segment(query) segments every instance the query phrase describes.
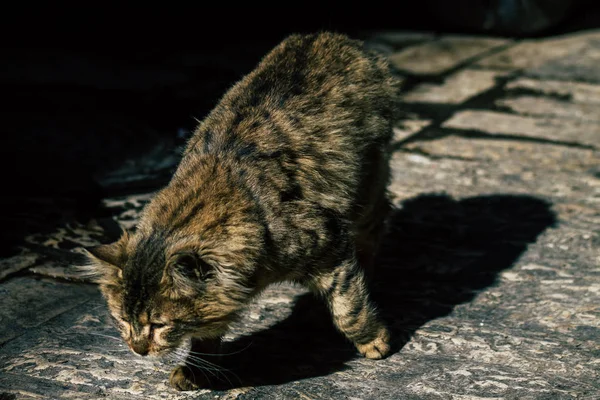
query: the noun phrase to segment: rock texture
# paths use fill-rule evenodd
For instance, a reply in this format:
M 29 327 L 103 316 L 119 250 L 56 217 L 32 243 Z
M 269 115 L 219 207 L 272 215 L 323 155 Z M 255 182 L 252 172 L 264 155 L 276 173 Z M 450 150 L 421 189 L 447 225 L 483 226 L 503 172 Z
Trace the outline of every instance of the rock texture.
M 83 399 L 290 399 L 600 399 L 600 80 L 597 65 L 600 48 L 600 31 L 590 31 L 554 38 L 519 41 L 501 39 L 402 33 L 370 34 L 369 45 L 387 52 L 403 81 L 402 118 L 397 124 L 391 189 L 397 206 L 379 260 L 379 268 L 372 283 L 377 302 L 395 334 L 395 352 L 384 361 L 363 360 L 332 327 L 325 308 L 302 288 L 286 284 L 269 289 L 251 308 L 227 338 L 223 371 L 206 371 L 208 377 L 234 386 L 182 394 L 167 387 L 169 364 L 135 358 L 118 338 L 95 286 L 79 281 L 72 267 L 80 261 L 80 247 L 114 239 L 122 228 L 134 226 L 139 211 L 153 194 L 147 191 L 105 198 L 87 217 L 68 213 L 57 226 L 27 235 L 18 252 L 0 260 L 0 399 L 74 398 Z M 104 178 L 105 185 L 148 170 L 151 178 L 167 175 L 176 161 L 169 152 L 158 151 Z

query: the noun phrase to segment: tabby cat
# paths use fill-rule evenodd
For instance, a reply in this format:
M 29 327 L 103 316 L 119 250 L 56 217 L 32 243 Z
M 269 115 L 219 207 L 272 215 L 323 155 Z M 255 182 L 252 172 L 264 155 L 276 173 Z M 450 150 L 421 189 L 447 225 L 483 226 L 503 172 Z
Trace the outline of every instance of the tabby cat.
M 340 34 L 291 35 L 264 57 L 256 68 L 232 87 L 199 125 L 186 146 L 180 163 L 170 182 L 145 206 L 135 232 L 124 233 L 117 242 L 88 249 L 89 270 L 93 272 L 126 343 L 139 355 L 162 356 L 186 345 L 196 351 L 216 346 L 232 321 L 236 320 L 246 304 L 270 284 L 285 281 L 300 282 L 322 297 L 328 305 L 336 327 L 368 358 L 380 359 L 390 352 L 390 335 L 369 297 L 366 282 L 390 206 L 387 189 L 393 116 L 397 86 L 384 59 L 363 49 L 363 43 Z M 191 390 L 205 385 L 198 374 L 181 365 L 172 372 L 170 382 L 178 390 Z

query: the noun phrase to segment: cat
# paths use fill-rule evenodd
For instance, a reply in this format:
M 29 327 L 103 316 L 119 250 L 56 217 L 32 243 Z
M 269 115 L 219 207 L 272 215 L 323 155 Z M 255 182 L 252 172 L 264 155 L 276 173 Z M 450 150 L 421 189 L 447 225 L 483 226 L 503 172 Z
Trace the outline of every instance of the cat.
M 293 34 L 285 39 L 263 58 L 256 68 L 227 91 L 213 110 L 201 121 L 186 145 L 179 165 L 170 181 L 145 207 L 134 232 L 124 232 L 118 241 L 87 249 L 89 267 L 107 302 L 110 313 L 132 351 L 140 355 L 162 356 L 190 343 L 192 351 L 216 352 L 221 338 L 246 304 L 270 284 L 285 281 L 301 283 L 322 297 L 330 309 L 334 324 L 356 347 L 361 354 L 370 359 L 380 359 L 390 353 L 390 334 L 371 300 L 366 284 L 391 205 L 387 189 L 390 177 L 390 145 L 398 85 L 385 59 L 364 49 L 364 43 L 338 33 L 322 32 L 308 35 Z M 172 371 L 169 382 L 178 390 L 193 390 L 207 385 L 189 366 L 179 366 Z

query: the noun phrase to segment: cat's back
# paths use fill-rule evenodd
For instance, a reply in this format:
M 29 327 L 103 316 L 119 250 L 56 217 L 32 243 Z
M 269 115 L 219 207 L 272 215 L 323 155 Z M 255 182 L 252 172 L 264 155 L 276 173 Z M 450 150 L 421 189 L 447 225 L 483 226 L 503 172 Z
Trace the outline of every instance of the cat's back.
M 372 174 L 364 169 L 375 164 L 371 157 L 385 158 L 392 131 L 391 127 L 396 91 L 395 82 L 384 59 L 363 49 L 363 43 L 340 34 L 326 33 L 289 36 L 262 59 L 257 67 L 229 90 L 209 115 L 202 121 L 188 145 L 178 176 L 204 157 L 217 157 L 225 163 L 245 164 L 247 172 L 259 167 L 262 181 L 278 182 L 277 191 L 297 193 L 301 189 L 302 199 L 342 213 L 357 201 L 362 177 Z M 281 196 L 286 199 L 298 197 L 294 194 Z M 386 174 L 382 174 L 381 179 L 386 180 Z
M 313 97 L 318 94 L 324 95 L 332 101 L 339 100 L 336 95 L 352 91 L 354 97 L 361 95 L 365 97 L 390 95 L 387 90 L 391 82 L 387 64 L 383 58 L 365 50 L 363 42 L 335 33 L 326 32 L 317 34 L 289 36 L 264 57 L 257 67 L 248 77 L 248 86 L 245 90 L 269 93 L 277 98 L 268 100 L 288 100 L 305 95 Z M 269 83 L 273 86 L 262 89 L 261 85 Z M 384 90 L 376 93 L 372 90 Z
M 311 35 L 293 35 L 287 38 L 264 57 L 256 69 L 231 92 L 231 105 L 235 108 L 243 108 L 260 104 L 264 110 L 269 110 L 275 119 L 282 121 L 287 120 L 290 134 L 296 133 L 304 139 L 327 140 L 328 136 L 318 136 L 319 131 L 344 127 L 346 135 L 359 134 L 357 138 L 364 142 L 386 135 L 386 130 L 377 125 L 377 116 L 389 120 L 392 116 L 396 91 L 396 83 L 390 72 L 386 61 L 381 57 L 365 50 L 362 42 L 340 34 L 325 32 Z M 348 128 L 358 125 L 362 128 L 360 132 Z
M 343 129 L 345 141 L 353 141 L 352 146 L 389 139 L 389 129 L 384 129 L 392 117 L 397 89 L 397 83 L 390 73 L 387 63 L 383 57 L 364 50 L 362 42 L 340 34 L 324 32 L 317 34 L 289 36 L 264 57 L 256 68 L 230 89 L 203 122 L 196 132 L 197 139 L 203 137 L 226 136 L 235 135 L 237 140 L 245 140 L 259 145 L 275 146 L 305 141 L 328 142 L 331 149 L 336 134 Z

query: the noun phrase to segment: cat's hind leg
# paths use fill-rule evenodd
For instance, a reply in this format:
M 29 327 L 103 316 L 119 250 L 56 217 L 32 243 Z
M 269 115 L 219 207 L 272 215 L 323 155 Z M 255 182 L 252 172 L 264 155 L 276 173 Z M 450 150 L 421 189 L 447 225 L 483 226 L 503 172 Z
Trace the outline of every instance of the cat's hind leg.
M 364 271 L 358 264 L 356 258 L 352 256 L 332 270 L 318 275 L 311 283 L 312 289 L 322 295 L 325 299 L 331 312 L 335 326 L 350 340 L 351 340 L 362 355 L 371 359 L 379 359 L 385 357 L 390 352 L 390 335 L 388 329 L 382 321 L 370 299 L 367 286 L 365 280 Z

